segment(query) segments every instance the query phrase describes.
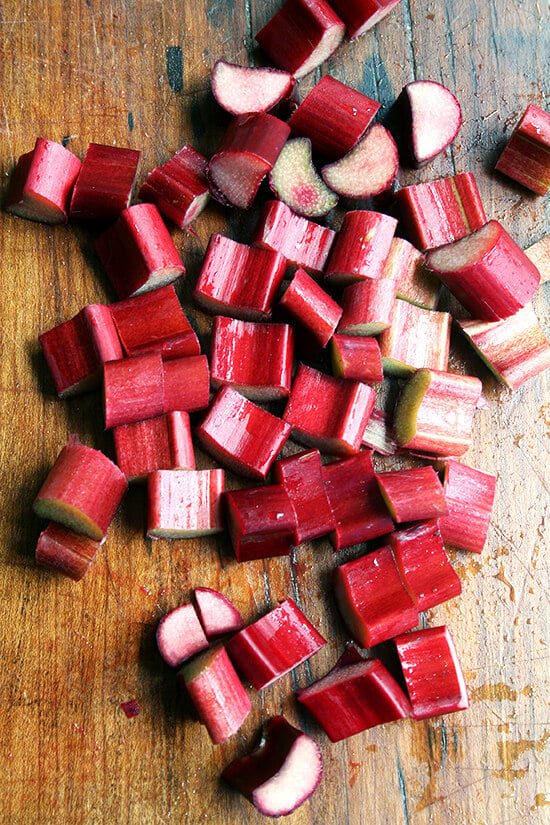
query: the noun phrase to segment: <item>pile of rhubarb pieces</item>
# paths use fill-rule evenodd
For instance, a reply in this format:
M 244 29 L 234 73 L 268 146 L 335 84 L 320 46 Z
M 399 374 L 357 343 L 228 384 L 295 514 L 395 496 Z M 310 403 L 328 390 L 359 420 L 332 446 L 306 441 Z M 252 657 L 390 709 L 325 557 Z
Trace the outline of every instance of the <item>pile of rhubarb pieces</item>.
M 452 316 L 436 309 L 443 283 L 466 311 L 457 323 L 498 379 L 512 391 L 550 366 L 550 348 L 530 303 L 549 257 L 547 238 L 524 252 L 497 221 L 487 220 L 473 174 L 467 172 L 393 191 L 399 163 L 421 166 L 446 149 L 461 128 L 461 108 L 453 94 L 436 82 L 409 83 L 396 103 L 394 134 L 374 120 L 379 103 L 326 75 L 298 105 L 295 84 L 332 54 L 345 36 L 358 37 L 389 12 L 399 0 L 288 0 L 256 37 L 277 68 L 247 68 L 219 60 L 212 72 L 212 90 L 218 103 L 234 116 L 217 152 L 209 161 L 189 145 L 148 174 L 131 206 L 141 153 L 131 149 L 91 143 L 82 162 L 64 146 L 42 137 L 17 163 L 5 208 L 15 215 L 52 224 L 76 220 L 102 227 L 94 246 L 120 301 L 86 306 L 73 318 L 40 335 L 41 346 L 60 399 L 102 386 L 106 429 L 112 429 L 117 463 L 71 436 L 35 499 L 34 511 L 51 522 L 38 539 L 37 562 L 79 580 L 89 568 L 129 483 L 147 481 L 147 536 L 157 539 L 200 537 L 227 530 L 237 562 L 289 554 L 300 543 L 328 535 L 335 551 L 369 541 L 373 550 L 333 569 L 333 594 L 352 642 L 327 676 L 299 691 L 297 696 L 334 742 L 407 715 L 418 720 L 468 707 L 467 689 L 448 628 L 418 629 L 419 613 L 459 594 L 462 588 L 444 546 L 480 554 L 486 539 L 495 491 L 495 477 L 457 461 L 469 448 L 475 411 L 483 403 L 480 379 L 447 371 Z M 194 604 L 179 605 L 161 620 L 156 637 L 161 655 L 176 672 L 214 743 L 224 742 L 238 730 L 252 707 L 239 676 L 260 691 L 316 653 L 326 642 L 290 597 L 246 628 L 236 608 L 219 592 L 197 587 Z M 321 781 L 322 761 L 318 744 L 281 717 L 273 717 L 257 750 L 227 767 L 222 776 L 269 816 L 289 813 L 309 797 Z M 193 295 L 198 306 L 213 317 L 209 357 L 204 354 L 173 286 L 186 272 L 165 221 L 186 228 L 214 198 L 230 207 L 250 208 L 266 176 L 276 198 L 265 202 L 251 246 L 216 233 L 211 237 Z M 550 186 L 550 115 L 530 104 L 513 133 L 496 168 L 542 196 Z M 375 200 L 381 211 L 358 209 L 345 213 L 338 232 L 312 220 L 332 211 L 340 197 Z M 375 472 L 372 451 L 388 456 L 411 451 L 424 466 Z M 388 377 L 403 384 L 392 417 L 379 408 L 374 388 Z M 392 639 L 402 668 L 402 679 L 364 650 Z M 221 466 L 196 470 L 193 440 Z M 225 469 L 255 484 L 225 493 Z M 277 458 L 289 438 L 308 449 Z

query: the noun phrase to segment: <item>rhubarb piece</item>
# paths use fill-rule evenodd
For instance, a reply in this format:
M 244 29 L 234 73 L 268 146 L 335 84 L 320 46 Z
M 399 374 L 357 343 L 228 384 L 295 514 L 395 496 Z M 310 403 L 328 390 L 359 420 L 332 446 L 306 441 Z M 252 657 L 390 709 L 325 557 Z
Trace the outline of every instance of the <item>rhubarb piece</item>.
M 335 376 L 360 381 L 366 383 L 378 383 L 383 381 L 382 361 L 378 342 L 375 338 L 351 336 L 338 334 L 331 339 L 333 372 Z
M 550 280 L 550 235 L 547 235 L 537 242 L 533 244 L 524 251 L 527 256 L 535 265 L 539 271 L 541 276 L 541 284 Z
M 104 365 L 104 391 L 105 425 L 106 429 L 140 421 L 161 415 L 165 412 L 164 397 L 164 374 L 163 363 L 160 353 L 149 353 L 143 355 L 109 362 Z
M 344 622 L 353 639 L 362 647 L 372 647 L 418 625 L 418 614 L 414 603 L 401 578 L 390 547 L 385 546 L 335 568 L 333 578 L 333 584 L 336 600 Z
M 289 121 L 293 137 L 310 138 L 313 152 L 329 160 L 335 160 L 347 154 L 363 136 L 381 105 L 358 91 L 328 75 L 324 75 L 293 113 Z
M 34 512 L 39 516 L 62 524 L 66 527 L 95 541 L 104 539 L 109 526 L 128 486 L 125 477 L 118 467 L 101 452 L 80 444 L 76 436 L 71 436 L 67 445 L 63 448 L 40 490 L 33 504 Z
M 292 75 L 287 72 L 265 67 L 248 67 L 232 64 L 223 59 L 218 59 L 214 65 L 211 77 L 211 84 L 213 95 L 220 106 L 233 115 L 238 115 L 255 112 L 266 112 L 272 109 L 282 100 L 289 97 L 295 86 L 295 81 Z
M 252 803 L 261 814 L 274 817 L 290 814 L 311 797 L 320 783 L 323 772 L 323 764 L 320 749 L 314 741 L 300 730 L 289 724 L 283 716 L 275 716 L 268 721 L 260 743 L 251 754 L 235 760 L 223 770 L 222 779 L 241 793 Z
M 358 382 L 345 380 L 326 375 L 300 363 L 292 387 L 290 396 L 282 419 L 292 427 L 292 435 L 295 440 L 334 455 L 350 455 L 359 451 L 362 435 L 374 404 L 375 394 L 371 387 Z
M 297 214 L 307 217 L 318 217 L 326 214 L 337 204 L 338 196 L 327 188 L 315 170 L 312 159 L 310 141 L 306 138 L 298 138 L 287 141 L 270 175 L 270 185 L 273 192 Z
M 451 459 L 445 464 L 444 491 L 449 512 L 448 516 L 441 519 L 439 523 L 442 537 L 445 544 L 470 552 L 481 553 L 485 544 L 495 495 L 496 480 L 495 476 L 467 466 Z
M 164 359 L 196 355 L 200 354 L 200 344 L 178 300 L 173 284 L 169 285 L 114 303 L 109 306 L 126 355 L 135 356 L 150 352 L 159 351 Z
M 208 405 L 210 394 L 210 381 L 208 360 L 206 354 L 163 361 L 163 379 L 164 395 L 163 412 L 181 411 L 192 412 L 205 409 Z
M 379 473 L 376 477 L 382 496 L 393 520 L 398 523 L 435 519 L 448 514 L 443 488 L 435 470 L 430 466 Z
M 404 88 L 398 101 L 403 121 L 406 143 L 403 154 L 416 167 L 420 167 L 433 159 L 447 148 L 454 141 L 462 122 L 461 108 L 455 96 L 445 87 L 439 83 L 427 80 L 418 80 L 407 84 Z
M 196 435 L 203 448 L 219 462 L 237 474 L 257 479 L 265 479 L 271 466 L 290 434 L 291 428 L 287 423 L 257 406 L 230 387 L 224 387 L 219 390 L 204 420 L 196 429 Z
M 149 474 L 147 480 L 148 502 L 148 537 L 172 539 L 205 536 L 221 532 L 223 528 L 221 498 L 224 491 L 224 472 L 221 468 L 213 470 L 160 470 Z
M 36 561 L 38 565 L 54 570 L 76 581 L 81 580 L 90 567 L 100 546 L 100 542 L 78 534 L 55 522 L 51 522 L 48 526 L 40 535 L 36 548 Z
M 428 521 L 394 532 L 390 537 L 390 541 L 396 563 L 404 583 L 419 612 L 423 611 L 442 603 L 461 593 L 461 582 L 448 559 L 437 520 Z
M 409 239 L 420 250 L 430 249 L 460 239 L 482 227 L 487 221 L 475 180 L 471 173 L 465 173 L 437 180 L 405 187 L 396 193 L 396 197 Z
M 337 236 L 325 273 L 325 281 L 333 285 L 343 286 L 369 278 L 373 279 L 381 276 L 385 261 L 388 255 L 397 223 L 395 219 L 385 214 L 363 210 L 357 210 L 346 213 L 340 231 Z
M 5 210 L 14 215 L 36 221 L 51 224 L 67 223 L 69 206 L 72 189 L 81 167 L 81 162 L 74 154 L 60 144 L 44 138 L 38 137 L 32 151 L 21 156 L 14 171 L 9 191 L 5 203 Z
M 208 641 L 193 605 L 185 604 L 176 608 L 163 616 L 157 628 L 156 635 L 157 644 L 160 654 L 166 663 L 172 667 L 180 667 L 185 661 L 208 647 Z
M 140 711 L 140 707 L 138 702 L 135 698 L 121 703 L 120 706 L 128 719 L 134 718 L 139 715 Z
M 263 179 L 273 168 L 290 133 L 290 127 L 281 120 L 264 112 L 239 115 L 232 120 L 217 151 L 208 164 L 207 174 L 214 197 L 224 204 L 246 209 L 250 208 Z
M 285 324 L 263 324 L 216 316 L 214 319 L 211 346 L 210 362 L 212 387 L 217 388 L 226 385 L 232 386 L 249 399 L 264 402 L 288 397 L 290 392 L 294 343 L 292 327 Z
M 347 33 L 348 37 L 353 40 L 359 37 L 378 23 L 395 7 L 400 0 L 331 0 L 331 5 L 346 25 Z
M 379 340 L 384 372 L 397 377 L 405 377 L 420 368 L 424 368 L 445 371 L 448 363 L 452 319 L 449 313 L 427 310 L 409 302 L 396 299 L 390 327 L 382 332 Z
M 185 145 L 167 161 L 150 172 L 139 191 L 139 196 L 141 200 L 155 204 L 161 214 L 183 229 L 189 225 L 206 207 L 210 197 L 210 191 L 206 175 L 207 159 L 189 145 Z
M 89 143 L 74 187 L 70 204 L 70 215 L 71 219 L 109 222 L 116 219 L 121 212 L 129 206 L 137 175 L 140 156 L 140 152 L 132 149 L 93 143 Z
M 222 743 L 239 730 L 251 709 L 250 700 L 224 648 L 220 647 L 206 651 L 184 666 L 178 674 L 186 686 L 189 695 L 194 704 L 201 723 L 205 725 L 213 744 Z
M 444 456 L 458 456 L 466 452 L 470 445 L 473 419 L 482 389 L 480 380 L 474 377 L 420 369 L 408 380 L 397 403 L 394 422 L 396 439 L 399 445 L 408 449 Z
M 307 334 L 311 335 L 321 347 L 325 347 L 334 332 L 342 315 L 342 308 L 301 268 L 296 271 L 289 286 L 280 300 L 279 306 L 295 320 Z
M 390 418 L 381 410 L 375 407 L 372 412 L 364 432 L 362 439 L 362 444 L 385 456 L 394 455 L 399 452 L 399 448 L 396 443 L 393 437 L 393 424 Z
M 148 474 L 156 470 L 195 469 L 195 462 L 188 413 L 181 411 L 174 411 L 161 416 L 113 428 L 113 433 L 117 463 L 129 482 L 144 480 Z
M 391 244 L 389 254 L 385 262 L 381 278 L 396 281 L 397 285 L 397 297 L 426 309 L 434 310 L 437 305 L 441 288 L 441 281 L 427 268 L 423 255 L 409 243 L 401 238 L 394 237 Z
M 524 383 L 550 367 L 550 343 L 545 336 L 534 311 L 532 304 L 527 304 L 524 308 L 504 320 L 491 322 L 472 320 L 458 321 L 460 327 L 480 357 L 501 383 L 513 391 L 517 389 Z
M 426 262 L 461 303 L 476 319 L 494 321 L 514 315 L 530 301 L 540 282 L 540 272 L 497 221 L 491 221 L 467 237 L 428 252 Z
M 386 278 L 366 279 L 351 284 L 344 289 L 342 296 L 343 313 L 338 328 L 339 334 L 363 337 L 377 335 L 387 329 L 391 324 L 395 303 L 397 282 Z
M 511 136 L 495 167 L 499 171 L 541 196 L 546 195 L 550 189 L 550 114 L 533 104 L 529 104 Z
M 319 278 L 324 268 L 336 234 L 333 230 L 315 223 L 297 215 L 282 201 L 273 200 L 266 203 L 255 231 L 254 244 L 280 253 L 287 259 L 288 263 L 304 269 L 314 278 Z
M 73 318 L 39 335 L 39 341 L 52 376 L 57 394 L 61 399 L 93 389 L 100 385 L 102 378 L 102 365 L 108 361 L 117 360 L 124 356 L 117 331 L 112 319 L 109 307 L 101 304 L 92 304 L 84 308 Z
M 296 79 L 303 77 L 318 67 L 333 54 L 343 40 L 345 32 L 344 24 L 325 0 L 286 0 L 281 8 L 255 36 L 256 41 L 277 67 L 293 74 Z
M 285 489 L 281 484 L 272 486 L 244 489 L 228 492 L 225 497 L 228 528 L 235 555 L 239 562 L 278 556 L 288 556 L 293 545 L 297 522 L 295 512 Z
M 322 466 L 322 470 L 326 493 L 335 521 L 335 529 L 330 538 L 333 548 L 337 550 L 391 533 L 394 528 L 393 522 L 383 501 L 377 484 L 370 451 L 363 451 L 351 458 Z
M 237 632 L 245 625 L 240 613 L 231 601 L 223 594 L 210 588 L 199 587 L 194 589 L 194 597 L 199 618 L 207 638 L 209 641 L 224 635 Z
M 446 626 L 440 626 L 403 634 L 394 639 L 403 671 L 412 709 L 411 718 L 418 720 L 466 709 L 469 705 L 465 682 L 451 634 Z
M 321 172 L 323 179 L 330 189 L 342 196 L 358 199 L 374 197 L 391 189 L 399 168 L 399 160 L 397 147 L 391 135 L 382 125 L 377 123 L 372 126 L 364 136 L 346 155 L 335 162 L 322 168 Z
M 156 206 L 152 204 L 143 203 L 132 206 L 120 213 L 116 222 L 95 240 L 95 246 L 102 263 L 119 298 L 124 299 L 168 284 L 185 274 L 185 268 Z
M 291 599 L 286 599 L 278 606 L 252 624 L 242 630 L 227 643 L 227 651 L 231 659 L 241 674 L 257 690 L 267 687 L 308 659 L 324 646 L 326 642 Z
M 256 321 L 266 320 L 270 317 L 272 305 L 286 270 L 286 259 L 280 254 L 270 249 L 254 248 L 234 241 L 215 232 L 211 237 L 194 293 L 195 300 L 208 312 L 214 314 L 227 315 L 245 320 Z
M 335 521 L 325 488 L 320 454 L 317 449 L 313 449 L 276 461 L 273 467 L 273 479 L 278 484 L 282 484 L 292 504 L 297 521 L 294 540 L 298 544 L 324 535 L 335 528 Z

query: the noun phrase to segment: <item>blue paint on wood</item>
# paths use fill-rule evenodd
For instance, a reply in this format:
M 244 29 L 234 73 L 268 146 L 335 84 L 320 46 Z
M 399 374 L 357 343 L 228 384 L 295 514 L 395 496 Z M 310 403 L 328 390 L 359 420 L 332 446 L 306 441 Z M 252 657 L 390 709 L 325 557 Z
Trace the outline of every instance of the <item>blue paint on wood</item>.
M 183 90 L 183 58 L 181 46 L 169 46 L 166 50 L 166 63 L 168 82 L 171 90 L 178 93 Z
M 132 112 L 128 112 L 128 117 L 127 115 L 128 121 L 128 127 L 131 133 L 133 131 L 134 125 L 134 121 Z

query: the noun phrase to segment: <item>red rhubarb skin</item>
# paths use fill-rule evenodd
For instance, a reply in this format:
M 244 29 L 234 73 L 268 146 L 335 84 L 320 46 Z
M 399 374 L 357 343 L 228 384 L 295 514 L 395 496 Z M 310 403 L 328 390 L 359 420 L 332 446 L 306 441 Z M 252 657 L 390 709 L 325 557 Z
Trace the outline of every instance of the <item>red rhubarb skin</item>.
M 90 143 L 86 151 L 79 174 L 74 187 L 70 204 L 70 215 L 72 219 L 109 222 L 116 219 L 121 212 L 129 206 L 137 175 L 140 157 L 140 151 L 121 147 Z
M 148 474 L 156 470 L 183 469 L 195 469 L 195 461 L 192 442 L 189 415 L 183 411 L 174 411 L 158 417 L 113 428 L 113 434 L 117 464 L 125 475 L 128 481 L 144 480 Z
M 62 525 L 52 522 L 48 526 L 40 535 L 36 549 L 36 560 L 37 564 L 60 573 L 76 581 L 81 580 L 89 569 L 100 546 L 100 542 L 75 533 Z
M 179 667 L 185 661 L 208 647 L 208 641 L 193 605 L 189 604 L 184 604 L 164 615 L 160 621 L 156 633 L 157 645 L 160 653 L 165 662 L 171 667 Z
M 466 709 L 469 705 L 465 682 L 451 635 L 447 627 L 439 626 L 400 635 L 394 640 L 396 645 L 412 707 L 412 718 L 418 720 Z
M 196 356 L 173 359 L 163 362 L 163 382 L 164 390 L 163 411 L 168 412 L 180 410 L 188 412 L 192 412 L 207 409 L 210 395 L 210 376 L 207 355 Z
M 475 553 L 481 553 L 486 541 L 496 489 L 496 476 L 473 468 L 451 459 L 445 465 L 444 489 L 449 515 L 440 520 L 441 535 L 445 544 Z
M 346 213 L 331 253 L 325 272 L 325 281 L 333 285 L 346 285 L 369 278 L 380 278 L 388 255 L 397 224 L 396 220 L 385 214 L 363 210 L 357 210 Z
M 401 578 L 390 547 L 385 546 L 334 569 L 333 585 L 337 603 L 343 619 L 353 639 L 362 647 L 372 647 L 418 625 L 418 615 L 416 607 Z
M 396 299 L 394 306 L 391 325 L 382 332 L 379 341 L 381 354 L 385 371 L 390 374 L 405 375 L 417 369 L 424 368 L 445 371 L 448 365 L 452 319 L 449 313 L 424 309 L 406 301 Z
M 276 461 L 273 466 L 273 480 L 278 484 L 282 484 L 291 501 L 296 516 L 297 522 L 294 539 L 296 544 L 322 536 L 335 529 L 335 519 L 327 495 L 324 483 L 320 453 L 317 449 L 313 449 Z
M 337 376 L 347 379 L 360 381 L 364 383 L 380 383 L 383 379 L 382 361 L 378 342 L 375 338 L 351 336 L 336 334 L 332 339 L 334 370 Z
M 380 661 L 376 659 L 368 659 L 343 666 L 333 670 L 325 677 L 297 693 L 298 701 L 308 709 L 324 729 L 332 742 L 337 742 L 376 726 L 407 717 L 412 713 L 410 703 L 399 685 Z
M 542 197 L 550 191 L 550 114 L 533 104 L 529 104 L 508 142 L 496 165 L 496 169 Z
M 389 254 L 384 266 L 381 278 L 396 281 L 397 285 L 397 297 L 417 305 L 425 309 L 433 310 L 437 305 L 441 288 L 441 281 L 426 267 L 424 256 L 414 246 L 404 239 L 395 237 L 392 241 Z
M 397 5 L 400 0 L 331 0 L 331 5 L 344 22 L 346 24 L 347 34 L 350 39 L 355 39 L 363 34 L 374 26 L 379 22 Z
M 147 479 L 148 491 L 148 536 L 152 537 L 153 531 L 166 531 L 181 535 L 188 533 L 194 536 L 206 535 L 223 530 L 222 495 L 224 491 L 224 472 L 221 468 L 214 470 L 161 470 L 149 474 Z
M 267 320 L 270 316 L 273 303 L 278 289 L 283 280 L 286 269 L 286 260 L 282 255 L 269 249 L 253 248 L 236 242 L 215 232 L 211 237 L 194 293 L 195 300 L 204 309 L 213 314 L 226 315 L 246 320 L 256 321 Z
M 229 641 L 226 647 L 231 659 L 241 674 L 258 690 L 265 688 L 309 658 L 327 643 L 290 598 L 286 600 L 254 623 L 245 628 Z
M 104 365 L 104 391 L 105 425 L 106 429 L 158 416 L 164 413 L 164 372 L 162 359 L 160 353 L 151 353 L 133 358 L 109 362 Z
M 448 510 L 442 485 L 436 472 L 431 466 L 404 470 L 399 470 L 380 473 L 376 475 L 377 482 L 394 520 L 398 523 L 436 519 L 447 514 Z
M 223 385 L 231 385 L 251 400 L 266 401 L 289 397 L 291 383 L 294 345 L 293 329 L 287 324 L 263 324 L 216 316 L 214 320 L 211 342 L 210 362 L 212 387 L 217 388 Z
M 336 328 L 342 315 L 342 309 L 307 273 L 304 269 L 299 268 L 278 304 L 288 313 L 323 347 L 328 343 Z
M 271 557 L 289 555 L 294 542 L 297 524 L 296 514 L 283 484 L 235 491 L 225 494 L 225 501 L 229 533 L 236 558 L 239 562 Z
M 345 84 L 328 75 L 324 75 L 293 113 L 289 121 L 293 137 L 305 137 L 310 139 L 313 151 L 328 160 L 336 160 L 348 153 L 364 134 L 380 108 L 380 104 Z
M 204 449 L 218 461 L 238 474 L 257 479 L 265 479 L 271 466 L 290 434 L 291 428 L 287 423 L 259 407 L 228 386 L 219 390 L 203 421 L 195 430 L 197 438 Z
M 344 289 L 342 297 L 342 304 L 343 312 L 338 327 L 338 332 L 344 335 L 366 335 L 365 329 L 371 330 L 371 334 L 377 334 L 391 325 L 396 299 L 397 285 L 396 281 L 386 278 L 375 279 L 371 278 L 367 278 L 357 283 L 351 284 Z
M 208 641 L 229 633 L 234 633 L 240 630 L 244 625 L 243 618 L 233 603 L 223 594 L 213 589 L 204 587 L 198 587 L 193 591 L 197 612 Z
M 157 167 L 150 172 L 138 193 L 141 200 L 155 204 L 163 216 L 170 220 L 182 229 L 189 225 L 207 205 L 210 192 L 206 172 L 208 162 L 206 158 L 190 146 L 185 145 L 165 163 Z

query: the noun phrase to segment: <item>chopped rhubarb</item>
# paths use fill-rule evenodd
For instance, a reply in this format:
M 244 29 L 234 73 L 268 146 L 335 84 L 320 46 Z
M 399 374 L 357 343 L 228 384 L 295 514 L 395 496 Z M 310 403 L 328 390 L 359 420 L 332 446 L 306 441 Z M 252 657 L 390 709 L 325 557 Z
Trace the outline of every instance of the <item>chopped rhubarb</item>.
M 257 690 L 267 687 L 308 659 L 324 646 L 326 642 L 291 599 L 286 599 L 278 606 L 259 619 L 236 634 L 227 644 L 227 651 L 231 659 L 244 678 Z
M 204 409 L 208 406 L 210 394 L 210 384 L 208 360 L 206 355 L 195 356 L 171 359 L 163 362 L 163 376 L 164 398 L 163 412 L 180 411 L 193 412 Z
M 189 225 L 207 206 L 210 196 L 210 188 L 206 177 L 207 159 L 189 145 L 184 145 L 173 157 L 150 172 L 139 191 L 139 196 L 142 200 L 156 205 L 161 214 L 183 229 Z
M 124 299 L 156 288 L 172 282 L 185 273 L 185 268 L 159 212 L 155 205 L 143 203 L 132 206 L 122 212 L 115 223 L 95 240 L 96 249 L 111 282 L 119 298 Z
M 311 796 L 321 781 L 323 770 L 323 762 L 319 747 L 311 738 L 298 729 L 290 725 L 283 716 L 274 716 L 268 722 L 259 745 L 251 754 L 235 760 L 223 770 L 222 779 L 231 786 L 235 788 L 251 802 L 262 815 L 273 817 L 283 816 L 293 812 Z
M 157 628 L 156 635 L 157 646 L 162 657 L 167 664 L 172 667 L 180 667 L 185 661 L 208 647 L 208 641 L 193 605 L 185 604 L 176 608 L 163 616 Z
M 495 167 L 499 171 L 541 196 L 547 194 L 550 189 L 550 114 L 533 104 L 529 104 L 512 134 Z
M 291 282 L 279 302 L 279 306 L 295 320 L 306 333 L 313 337 L 318 344 L 322 347 L 326 346 L 334 332 L 342 315 L 342 308 L 301 268 L 296 271 Z
M 394 455 L 399 452 L 399 448 L 393 437 L 393 423 L 390 417 L 382 410 L 376 408 L 375 406 L 367 423 L 362 440 L 362 444 L 385 456 Z
M 117 463 L 128 481 L 144 480 L 149 473 L 158 470 L 185 469 L 196 469 L 188 413 L 181 411 L 174 411 L 158 417 L 113 428 L 113 433 Z
M 139 715 L 140 711 L 140 707 L 138 702 L 135 698 L 121 703 L 120 706 L 128 719 L 134 718 Z
M 147 479 L 148 499 L 148 537 L 170 539 L 199 537 L 221 532 L 223 527 L 221 500 L 224 489 L 224 472 L 221 468 L 213 470 L 160 470 L 149 474 Z
M 106 429 L 159 416 L 165 412 L 164 397 L 164 369 L 161 355 L 157 352 L 109 362 L 104 365 L 104 391 L 105 425 Z
M 209 641 L 229 633 L 234 633 L 238 631 L 245 625 L 240 613 L 231 601 L 223 594 L 210 588 L 199 587 L 194 589 L 194 597 L 199 618 L 207 638 Z
M 342 296 L 343 313 L 338 328 L 339 334 L 364 337 L 377 335 L 387 329 L 391 324 L 396 298 L 397 282 L 386 278 L 367 278 L 351 284 L 344 289 Z
M 266 112 L 272 109 L 282 100 L 288 97 L 294 89 L 295 83 L 294 77 L 287 72 L 267 67 L 248 67 L 232 64 L 223 59 L 218 59 L 213 68 L 211 78 L 211 84 L 213 95 L 220 106 L 233 115 L 237 115 L 255 112 Z
M 330 189 L 342 196 L 358 199 L 374 197 L 391 189 L 399 168 L 399 160 L 397 147 L 391 135 L 382 125 L 377 123 L 373 125 L 361 139 L 346 155 L 330 165 L 324 166 L 321 172 L 323 179 Z
M 448 364 L 452 318 L 449 313 L 423 309 L 414 304 L 397 299 L 394 306 L 390 327 L 383 331 L 379 340 L 384 372 L 399 377 L 405 377 L 420 368 L 424 368 L 445 371 Z
M 333 285 L 343 286 L 369 278 L 373 279 L 381 276 L 385 261 L 389 253 L 397 222 L 394 218 L 381 213 L 363 210 L 357 210 L 346 213 L 340 231 L 337 236 L 325 273 L 325 281 Z
M 44 138 L 38 137 L 32 151 L 21 156 L 14 171 L 9 191 L 4 205 L 4 209 L 14 215 L 32 220 L 51 224 L 66 223 L 68 219 L 69 204 L 72 190 L 81 167 L 81 162 L 74 154 L 60 144 Z
M 378 659 L 369 659 L 364 661 L 356 662 L 333 669 L 328 675 L 297 693 L 298 702 L 304 704 L 323 728 L 332 742 L 340 741 L 376 726 L 408 717 L 411 712 L 410 704 L 404 692 L 390 673 Z
M 362 647 L 372 647 L 418 625 L 418 614 L 415 604 L 402 580 L 390 547 L 385 546 L 335 568 L 333 578 L 333 584 L 336 600 L 344 622 L 353 639 Z
M 324 535 L 335 528 L 335 521 L 325 488 L 320 454 L 317 449 L 313 449 L 276 461 L 273 467 L 273 479 L 278 484 L 282 484 L 292 504 L 297 520 L 294 539 L 296 544 Z
M 495 476 L 467 466 L 451 459 L 446 462 L 444 481 L 444 492 L 449 512 L 448 516 L 441 518 L 439 523 L 442 537 L 445 544 L 470 552 L 481 553 L 485 543 L 488 531 L 495 494 L 496 482 Z
M 442 485 L 436 472 L 430 465 L 418 468 L 390 471 L 377 474 L 376 478 L 383 498 L 393 520 L 398 523 L 436 519 L 447 514 L 448 512 Z
M 405 85 L 398 102 L 404 127 L 403 154 L 414 166 L 419 167 L 430 161 L 445 150 L 454 141 L 462 122 L 461 108 L 455 96 L 445 87 L 439 83 L 427 80 L 417 80 Z
M 228 492 L 225 497 L 228 528 L 235 555 L 238 562 L 277 556 L 288 556 L 294 543 L 297 521 L 295 512 L 285 488 L 282 484 L 250 489 L 244 489 Z
M 382 361 L 378 341 L 374 338 L 335 334 L 331 340 L 333 374 L 338 377 L 369 383 L 380 383 L 383 379 Z
M 103 539 L 128 486 L 125 477 L 119 468 L 102 453 L 78 442 L 77 436 L 71 436 L 67 445 L 63 448 L 34 501 L 33 508 L 36 514 L 64 525 L 75 532 L 87 536 L 96 542 Z
M 328 189 L 314 168 L 311 151 L 311 144 L 308 138 L 295 138 L 287 142 L 270 174 L 270 186 L 276 196 L 298 214 L 307 217 L 317 217 L 327 214 L 337 203 L 338 197 L 335 193 Z
M 411 718 L 418 720 L 466 709 L 469 705 L 465 682 L 451 634 L 446 626 L 440 626 L 403 634 L 394 639 L 401 664 L 412 708 Z
M 540 273 L 541 279 L 541 284 L 550 281 L 550 235 L 547 235 L 537 242 L 528 247 L 524 251 L 527 256 L 535 265 Z
M 325 0 L 286 0 L 283 5 L 261 30 L 255 36 L 256 41 L 277 67 L 293 74 L 296 79 L 303 77 L 315 69 L 331 56 L 343 40 L 345 33 L 345 25 Z
M 346 26 L 348 37 L 353 40 L 359 37 L 376 25 L 379 22 L 395 7 L 400 0 L 330 0 L 331 4 L 334 9 L 344 22 Z
M 36 560 L 37 564 L 60 573 L 76 581 L 81 580 L 90 567 L 100 546 L 100 542 L 76 533 L 62 525 L 51 522 L 48 526 L 40 535 L 36 548 Z
M 219 462 L 237 474 L 257 479 L 265 479 L 271 466 L 290 434 L 291 428 L 287 423 L 259 407 L 230 387 L 224 387 L 219 390 L 203 421 L 196 429 L 196 435 L 203 448 Z
M 285 324 L 264 324 L 216 316 L 213 325 L 210 360 L 212 388 L 228 385 L 232 386 L 249 399 L 264 402 L 288 397 L 290 392 L 294 343 L 292 327 Z
M 120 213 L 129 206 L 137 175 L 140 156 L 140 152 L 132 149 L 93 143 L 89 143 L 72 195 L 70 206 L 70 215 L 71 219 L 109 222 L 117 218 Z
M 392 241 L 389 254 L 385 262 L 381 278 L 397 281 L 397 297 L 417 305 L 425 309 L 435 309 L 441 290 L 441 281 L 426 266 L 424 256 L 407 241 L 401 238 L 394 237 Z

